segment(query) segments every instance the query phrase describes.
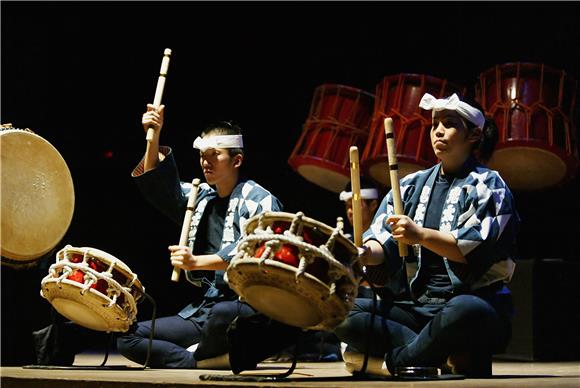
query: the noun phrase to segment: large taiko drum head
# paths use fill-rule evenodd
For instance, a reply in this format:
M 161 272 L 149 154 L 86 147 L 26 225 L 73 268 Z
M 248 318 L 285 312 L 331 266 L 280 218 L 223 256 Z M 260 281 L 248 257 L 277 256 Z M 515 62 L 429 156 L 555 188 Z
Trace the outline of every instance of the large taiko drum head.
M 68 167 L 61 155 L 49 142 L 31 131 L 4 127 L 0 130 L 1 180 L 1 246 L 2 264 L 18 268 L 34 265 L 37 260 L 54 249 L 64 236 L 72 220 L 75 200 L 72 177 Z
M 373 110 L 374 96 L 367 92 L 350 86 L 331 84 L 324 84 L 316 88 L 308 117 L 305 123 L 300 137 L 288 160 L 291 167 L 299 174 L 307 180 L 333 192 L 341 192 L 350 179 L 349 150 L 351 146 L 357 146 L 361 150 L 367 139 L 369 125 Z
M 377 85 L 375 93 L 375 106 L 370 127 L 368 139 L 361 156 L 361 166 L 366 175 L 385 186 L 390 186 L 389 170 L 384 128 L 384 119 L 388 117 L 392 118 L 396 145 L 399 176 L 401 178 L 416 171 L 430 167 L 438 161 L 433 151 L 430 140 L 429 131 L 432 121 L 432 112 L 421 109 L 419 103 L 424 94 L 428 93 L 438 98 L 443 98 L 455 93 L 463 95 L 465 89 L 444 79 L 422 74 L 409 74 L 403 73 L 384 77 Z
M 575 114 L 576 82 L 562 70 L 536 63 L 508 63 L 502 65 L 498 65 L 483 72 L 479 75 L 478 97 L 487 114 L 493 117 L 499 131 L 499 138 L 495 151 L 488 163 L 489 167 L 498 171 L 513 190 L 537 190 L 551 187 L 568 182 L 574 176 L 579 165 L 578 146 L 575 134 Z

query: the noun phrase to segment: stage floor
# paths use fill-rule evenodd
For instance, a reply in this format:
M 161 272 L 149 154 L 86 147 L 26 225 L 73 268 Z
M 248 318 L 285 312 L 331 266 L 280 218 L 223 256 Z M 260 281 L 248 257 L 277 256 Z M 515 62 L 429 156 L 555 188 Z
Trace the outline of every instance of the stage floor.
M 220 375 L 232 375 L 229 371 L 149 369 L 145 370 L 96 370 L 30 369 L 19 367 L 1 367 L 1 386 L 5 388 L 20 387 L 49 388 L 53 387 L 72 388 L 170 387 L 186 387 L 193 386 L 214 387 L 235 386 L 258 387 L 268 386 L 283 387 L 369 387 L 387 384 L 391 387 L 414 387 L 421 385 L 432 387 L 568 387 L 580 387 L 580 362 L 521 362 L 493 361 L 493 379 L 476 379 L 432 381 L 354 380 L 345 369 L 342 362 L 322 363 L 299 363 L 288 381 L 262 382 L 201 381 L 200 376 L 205 374 Z M 287 370 L 291 364 L 285 363 L 263 363 L 257 371 L 245 372 L 241 375 L 254 374 L 281 373 Z M 76 366 L 97 366 L 102 362 L 103 356 L 99 354 L 80 354 L 75 361 Z M 107 365 L 123 365 L 135 367 L 138 366 L 119 355 L 114 354 L 109 357 Z

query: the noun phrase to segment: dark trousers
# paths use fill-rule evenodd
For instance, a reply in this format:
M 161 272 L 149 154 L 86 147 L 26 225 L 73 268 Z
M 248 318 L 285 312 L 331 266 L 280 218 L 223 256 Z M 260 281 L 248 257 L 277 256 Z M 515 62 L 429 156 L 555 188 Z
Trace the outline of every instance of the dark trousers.
M 193 319 L 185 319 L 177 315 L 168 317 L 160 318 L 155 321 L 155 333 L 152 345 L 149 365 L 154 368 L 196 368 L 196 360 L 201 360 L 218 356 L 228 353 L 228 343 L 226 333 L 228 326 L 238 316 L 245 316 L 253 314 L 254 310 L 247 305 L 236 301 L 232 302 L 220 302 L 213 306 L 206 319 L 199 322 Z M 117 347 L 120 353 L 127 358 L 142 365 L 146 360 L 149 338 L 151 331 L 151 320 L 134 324 L 129 332 L 117 339 Z M 191 352 L 186 349 L 197 343 L 199 344 L 195 352 Z
M 504 308 L 497 304 L 492 305 L 483 299 L 472 295 L 459 295 L 442 304 L 418 306 L 408 305 L 398 305 L 386 300 L 377 301 L 377 310 L 371 326 L 371 319 L 373 308 L 373 301 L 368 299 L 357 299 L 355 305 L 346 320 L 334 329 L 340 339 L 359 352 L 368 352 L 371 356 L 384 358 L 391 373 L 397 366 L 433 366 L 438 367 L 444 364 L 449 355 L 461 352 L 490 355 L 503 350 L 510 338 L 511 328 L 509 317 L 505 312 L 510 311 L 511 305 Z

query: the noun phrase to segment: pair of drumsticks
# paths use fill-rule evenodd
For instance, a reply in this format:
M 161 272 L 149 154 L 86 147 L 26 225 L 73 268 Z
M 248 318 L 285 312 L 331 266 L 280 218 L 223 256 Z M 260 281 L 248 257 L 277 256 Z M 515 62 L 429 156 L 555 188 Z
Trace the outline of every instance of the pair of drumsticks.
M 360 184 L 359 155 L 357 146 L 350 147 L 350 162 L 353 216 L 353 226 L 354 242 L 357 247 L 362 247 L 362 213 L 360 193 Z M 395 214 L 400 215 L 404 214 L 400 190 L 398 174 L 398 168 L 394 138 L 393 123 L 392 118 L 386 118 L 384 121 L 388 159 Z M 186 245 L 188 241 L 189 232 L 200 182 L 198 178 L 192 180 L 192 189 L 188 199 L 187 208 L 180 236 L 179 245 Z M 159 109 L 164 89 L 171 53 L 171 49 L 167 48 L 164 52 L 153 104 L 154 109 Z M 402 243 L 398 243 L 399 255 L 402 257 L 407 256 L 408 252 L 407 246 Z M 171 280 L 175 282 L 179 281 L 180 273 L 180 267 L 174 267 L 171 278 Z M 149 147 L 154 135 L 154 128 L 149 128 L 146 135 L 147 147 Z
M 350 146 L 350 163 L 353 217 L 353 228 L 354 242 L 357 247 L 362 247 L 362 213 L 360 193 L 359 155 L 357 146 Z M 404 213 L 401 196 L 395 143 L 394 139 L 393 122 L 392 118 L 386 118 L 384 121 L 390 178 L 394 205 L 394 211 L 396 215 L 403 215 Z M 400 242 L 398 242 L 399 256 L 404 257 L 408 254 L 408 246 Z

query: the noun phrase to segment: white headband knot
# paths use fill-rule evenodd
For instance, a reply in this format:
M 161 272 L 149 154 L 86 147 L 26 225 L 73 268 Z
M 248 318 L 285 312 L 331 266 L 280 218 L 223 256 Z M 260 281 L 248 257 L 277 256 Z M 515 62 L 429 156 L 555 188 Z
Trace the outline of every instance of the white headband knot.
M 361 189 L 360 192 L 360 198 L 363 199 L 377 199 L 378 197 L 378 190 L 373 188 L 368 188 L 366 189 Z M 339 200 L 343 201 L 347 201 L 352 198 L 353 194 L 352 191 L 346 192 L 348 191 L 342 191 L 339 195 Z
M 466 119 L 481 129 L 483 129 L 485 125 L 485 118 L 482 112 L 478 109 L 460 100 L 456 93 L 444 99 L 437 99 L 428 93 L 425 93 L 418 106 L 428 111 L 429 110 L 439 111 L 444 110 L 453 110 Z
M 194 140 L 193 144 L 193 148 L 201 150 L 203 152 L 209 149 L 214 148 L 243 148 L 243 140 L 242 135 L 218 135 L 205 138 L 198 137 Z

